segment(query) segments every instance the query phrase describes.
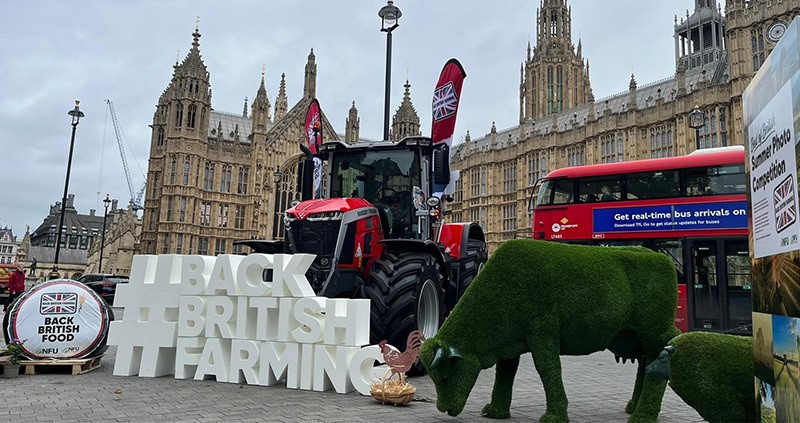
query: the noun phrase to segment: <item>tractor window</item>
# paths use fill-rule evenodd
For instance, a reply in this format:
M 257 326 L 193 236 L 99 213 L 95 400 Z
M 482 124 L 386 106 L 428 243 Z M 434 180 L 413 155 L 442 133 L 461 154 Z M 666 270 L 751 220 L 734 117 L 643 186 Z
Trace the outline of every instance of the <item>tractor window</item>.
M 354 197 L 363 198 L 386 211 L 390 222 L 390 238 L 410 238 L 416 232 L 412 226 L 416 224 L 412 194 L 414 186 L 421 187 L 419 153 L 409 150 L 378 150 L 374 151 L 361 151 L 350 154 L 344 153 L 336 154 L 331 165 L 332 173 L 332 196 L 337 197 Z

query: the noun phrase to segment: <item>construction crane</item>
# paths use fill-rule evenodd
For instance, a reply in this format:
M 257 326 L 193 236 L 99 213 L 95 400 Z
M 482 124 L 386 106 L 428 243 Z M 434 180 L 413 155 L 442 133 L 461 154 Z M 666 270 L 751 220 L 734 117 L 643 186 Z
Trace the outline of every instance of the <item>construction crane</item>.
M 118 145 L 131 198 L 130 202 L 131 208 L 135 211 L 142 210 L 142 204 L 141 204 L 146 185 L 146 181 L 137 194 L 134 190 L 128 164 L 125 153 L 125 148 L 123 142 L 124 134 L 117 118 L 113 103 L 109 98 L 104 101 L 107 103 L 110 113 Z

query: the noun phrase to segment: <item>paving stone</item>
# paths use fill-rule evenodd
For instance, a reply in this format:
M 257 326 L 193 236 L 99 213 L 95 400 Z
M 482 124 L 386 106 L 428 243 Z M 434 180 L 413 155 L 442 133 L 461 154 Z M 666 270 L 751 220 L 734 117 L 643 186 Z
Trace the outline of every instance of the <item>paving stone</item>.
M 490 399 L 494 376 L 493 368 L 481 373 L 462 413 L 456 418 L 440 413 L 435 406 L 436 391 L 428 377 L 411 378 L 410 382 L 417 387 L 416 401 L 404 406 L 382 405 L 371 397 L 353 393 L 342 395 L 331 392 L 302 391 L 273 386 L 268 387 L 237 385 L 210 381 L 176 380 L 170 377 L 150 378 L 112 376 L 115 347 L 111 347 L 103 358 L 99 369 L 77 376 L 58 374 L 22 375 L 15 380 L 0 379 L 0 421 L 79 421 L 83 422 L 138 421 L 176 422 L 181 421 L 357 422 L 391 421 L 396 422 L 487 422 L 480 414 L 482 408 Z M 623 411 L 632 391 L 637 366 L 615 363 L 612 353 L 602 352 L 580 357 L 562 357 L 563 380 L 569 401 L 569 414 L 572 422 L 626 422 L 628 417 Z M 529 354 L 522 358 L 515 383 L 510 421 L 537 421 L 545 410 L 545 395 Z M 698 414 L 667 388 L 659 418 L 660 422 L 704 422 Z M 114 394 L 117 388 L 122 388 L 122 394 Z

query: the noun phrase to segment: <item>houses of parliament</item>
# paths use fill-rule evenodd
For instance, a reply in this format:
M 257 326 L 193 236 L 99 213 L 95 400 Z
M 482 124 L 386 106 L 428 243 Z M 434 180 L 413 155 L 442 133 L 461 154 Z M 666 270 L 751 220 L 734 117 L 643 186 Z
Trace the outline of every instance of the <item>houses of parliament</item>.
M 550 171 L 567 166 L 685 155 L 697 148 L 744 144 L 742 93 L 794 17 L 800 15 L 800 3 L 796 0 L 727 0 L 723 6 L 711 0 L 694 0 L 694 8 L 683 16 L 663 17 L 674 20 L 674 52 L 656 52 L 675 55 L 674 77 L 640 84 L 632 74 L 626 92 L 598 100 L 592 93 L 588 51 L 584 53 L 580 39 L 573 43 L 570 7 L 567 0 L 540 0 L 535 19 L 536 44 L 519 47 L 525 58 L 520 67 L 519 92 L 507 95 L 519 95 L 519 125 L 498 131 L 493 124 L 487 135 L 473 138 L 467 131 L 463 142 L 453 146 L 453 168 L 461 171 L 452 208 L 454 221 L 476 221 L 483 227 L 491 251 L 504 241 L 532 230 L 528 201 L 536 181 Z M 146 254 L 217 254 L 243 252 L 232 241 L 255 238 L 272 239 L 283 238 L 282 213 L 297 196 L 297 181 L 301 154 L 297 143 L 304 138 L 306 110 L 316 94 L 317 66 L 312 49 L 305 68 L 303 97 L 290 109 L 282 74 L 274 104 L 268 98 L 264 71 L 251 103 L 238 114 L 213 110 L 210 76 L 200 53 L 200 32 L 195 30 L 191 49 L 182 61 L 175 63 L 172 78 L 159 98 L 153 119 L 142 233 L 137 251 Z M 404 98 L 393 119 L 391 139 L 420 134 L 419 118 L 410 99 L 410 84 L 406 81 Z M 342 140 L 350 144 L 360 141 L 358 111 L 353 103 L 341 134 L 323 114 L 322 127 L 325 140 Z M 688 115 L 696 106 L 706 115 L 697 140 L 688 123 Z

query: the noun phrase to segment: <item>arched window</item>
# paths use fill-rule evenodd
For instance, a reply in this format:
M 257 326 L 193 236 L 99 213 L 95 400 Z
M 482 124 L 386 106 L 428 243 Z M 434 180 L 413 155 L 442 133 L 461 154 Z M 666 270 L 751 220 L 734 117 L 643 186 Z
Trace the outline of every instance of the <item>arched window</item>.
M 195 128 L 196 113 L 197 109 L 196 105 L 193 104 L 188 107 L 187 120 L 187 126 L 190 128 Z
M 214 176 L 215 170 L 213 164 L 206 163 L 205 168 L 203 189 L 209 191 L 213 190 Z
M 164 144 L 165 140 L 165 132 L 164 128 L 159 128 L 158 131 L 157 142 L 157 146 L 161 148 Z
M 239 168 L 237 191 L 238 194 L 247 194 L 247 189 L 248 169 L 243 166 Z
M 222 170 L 221 179 L 220 191 L 227 193 L 231 192 L 232 169 L 230 165 L 225 165 Z
M 183 185 L 187 186 L 189 182 L 190 166 L 190 161 L 188 157 L 185 161 L 184 166 Z
M 556 108 L 555 112 L 559 112 L 563 110 L 563 106 L 564 92 L 563 90 L 564 78 L 563 70 L 561 66 L 557 66 L 557 79 Z
M 170 178 L 170 184 L 175 184 L 176 173 L 177 167 L 177 160 L 173 158 L 171 165 Z
M 181 127 L 183 118 L 183 105 L 179 103 L 176 107 L 176 116 L 175 123 L 176 127 Z
M 549 114 L 554 112 L 554 76 L 552 67 L 547 67 L 547 113 Z

